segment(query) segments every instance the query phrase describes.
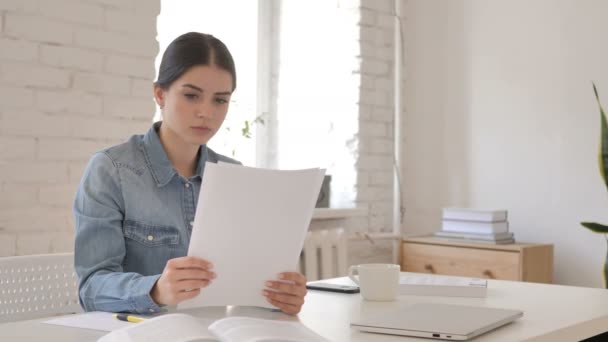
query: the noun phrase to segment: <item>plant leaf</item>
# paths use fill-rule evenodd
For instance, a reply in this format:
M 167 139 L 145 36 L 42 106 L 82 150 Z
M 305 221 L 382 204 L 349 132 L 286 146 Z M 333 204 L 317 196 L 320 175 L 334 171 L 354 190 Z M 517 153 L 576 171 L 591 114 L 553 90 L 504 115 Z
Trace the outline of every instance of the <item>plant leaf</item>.
M 582 225 L 587 228 L 596 233 L 608 234 L 608 226 L 593 222 L 581 222 L 581 226 Z
M 604 262 L 603 268 L 604 284 L 604 288 L 608 288 L 608 254 Z M 608 236 L 607 239 L 606 237 L 607 241 L 608 241 Z
M 250 138 L 251 133 L 250 130 L 250 125 L 248 120 L 245 120 L 244 123 L 244 127 L 241 129 L 242 135 L 243 136 L 247 138 Z
M 608 174 L 608 124 L 606 119 L 606 115 L 601 104 L 597 90 L 597 89 L 594 83 L 592 83 L 595 96 L 599 107 L 601 119 L 601 131 L 599 152 L 598 159 L 600 173 L 608 190 L 608 181 L 606 177 Z

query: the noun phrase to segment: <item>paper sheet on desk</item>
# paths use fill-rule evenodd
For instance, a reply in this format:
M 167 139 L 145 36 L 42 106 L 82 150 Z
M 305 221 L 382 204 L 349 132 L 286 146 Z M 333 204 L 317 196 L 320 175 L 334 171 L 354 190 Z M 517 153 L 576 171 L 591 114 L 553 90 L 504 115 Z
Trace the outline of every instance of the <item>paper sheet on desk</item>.
M 127 322 L 118 320 L 113 317 L 113 313 L 105 312 L 89 312 L 81 314 L 66 315 L 42 322 L 47 324 L 71 327 L 105 331 L 112 331 L 134 324 Z
M 261 169 L 220 164 L 206 163 L 188 254 L 202 258 L 213 263 L 217 278 L 196 297 L 180 304 L 179 308 L 232 305 L 273 307 L 261 294 L 265 281 L 275 279 L 280 272 L 295 271 L 324 175 L 326 170 L 317 169 L 297 170 L 290 171 Z

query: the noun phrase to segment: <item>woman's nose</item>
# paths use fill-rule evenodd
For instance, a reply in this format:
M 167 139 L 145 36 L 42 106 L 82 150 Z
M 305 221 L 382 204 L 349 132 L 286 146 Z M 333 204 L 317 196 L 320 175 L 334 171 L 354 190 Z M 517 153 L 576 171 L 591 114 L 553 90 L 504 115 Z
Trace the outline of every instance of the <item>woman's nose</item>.
M 196 113 L 197 117 L 202 118 L 211 118 L 213 115 L 213 109 L 212 109 L 210 104 L 202 103 L 197 109 Z

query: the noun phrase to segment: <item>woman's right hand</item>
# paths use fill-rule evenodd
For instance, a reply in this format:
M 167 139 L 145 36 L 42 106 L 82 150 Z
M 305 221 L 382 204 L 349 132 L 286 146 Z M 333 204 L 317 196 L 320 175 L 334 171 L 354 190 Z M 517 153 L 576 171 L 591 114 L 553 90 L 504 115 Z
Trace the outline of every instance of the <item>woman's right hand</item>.
M 216 276 L 212 269 L 213 265 L 208 261 L 195 257 L 187 256 L 185 257 L 175 258 L 168 261 L 160 277 L 157 281 L 152 289 L 151 294 L 152 299 L 159 305 L 174 305 L 188 299 L 195 297 L 200 293 L 201 289 L 209 285 Z

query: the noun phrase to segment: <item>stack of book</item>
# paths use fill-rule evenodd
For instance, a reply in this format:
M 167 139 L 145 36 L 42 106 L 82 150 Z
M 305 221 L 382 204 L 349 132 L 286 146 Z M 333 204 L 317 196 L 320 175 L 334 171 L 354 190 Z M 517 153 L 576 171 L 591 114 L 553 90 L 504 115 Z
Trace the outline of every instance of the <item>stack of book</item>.
M 477 242 L 495 244 L 509 244 L 515 242 L 513 234 L 508 229 L 507 210 L 473 209 L 475 208 L 444 208 L 442 219 L 442 230 L 435 233 L 435 237 L 445 238 L 453 240 Z

